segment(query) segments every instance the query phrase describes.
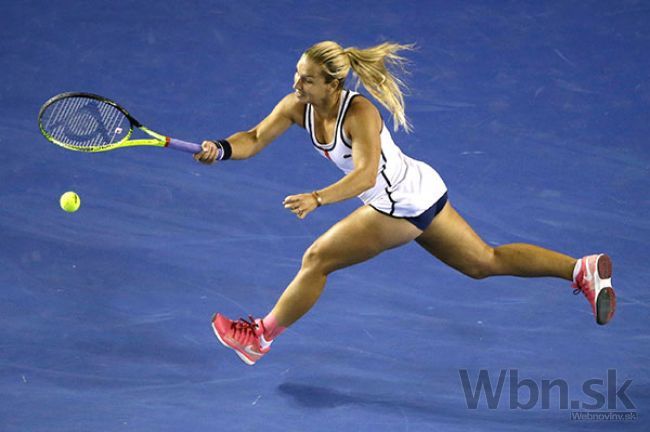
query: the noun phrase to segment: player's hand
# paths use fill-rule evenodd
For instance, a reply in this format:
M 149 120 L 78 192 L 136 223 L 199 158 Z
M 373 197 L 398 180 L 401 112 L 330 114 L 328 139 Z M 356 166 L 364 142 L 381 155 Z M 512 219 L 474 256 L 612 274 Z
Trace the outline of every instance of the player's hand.
M 194 159 L 202 163 L 207 164 L 213 164 L 218 154 L 217 145 L 212 141 L 205 140 L 202 144 L 202 151 L 194 155 Z
M 284 199 L 283 203 L 284 207 L 294 213 L 298 218 L 303 219 L 319 205 L 316 199 L 312 193 L 308 193 L 306 194 L 301 194 L 288 196 Z

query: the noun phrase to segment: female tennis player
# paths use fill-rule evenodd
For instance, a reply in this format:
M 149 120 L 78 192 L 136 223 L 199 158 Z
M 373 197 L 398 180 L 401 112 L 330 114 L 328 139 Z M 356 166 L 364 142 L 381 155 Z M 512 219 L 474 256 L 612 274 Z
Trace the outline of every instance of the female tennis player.
M 402 92 L 404 85 L 394 73 L 404 66 L 404 59 L 399 53 L 413 47 L 388 42 L 367 49 L 345 48 L 334 42 L 326 41 L 315 44 L 303 53 L 297 64 L 292 93 L 284 97 L 267 117 L 251 130 L 236 133 L 223 140 L 202 142 L 202 152 L 194 156 L 198 161 L 209 164 L 217 160 L 246 159 L 254 156 L 294 124 L 306 130 L 316 151 L 338 166 L 345 174 L 340 180 L 322 189 L 286 196 L 283 206 L 302 220 L 320 206 L 332 204 L 358 196 L 364 204 L 333 226 L 313 243 L 304 254 L 300 270 L 285 290 L 272 310 L 263 319 L 231 320 L 217 312 L 212 319 L 213 330 L 222 344 L 233 349 L 246 364 L 252 365 L 268 352 L 273 340 L 308 311 L 320 297 L 329 273 L 367 260 L 383 252 L 414 240 L 439 260 L 470 277 L 477 279 L 498 275 L 529 277 L 556 277 L 572 281 L 576 293 L 581 291 L 589 301 L 598 324 L 607 324 L 615 312 L 615 294 L 611 284 L 612 263 L 606 254 L 589 255 L 579 259 L 529 244 L 507 244 L 493 248 L 485 243 L 459 214 L 448 199 L 446 185 L 433 168 L 404 154 L 394 142 L 378 110 L 371 100 L 346 88 L 346 80 L 351 69 L 374 99 L 392 114 L 395 127 L 409 130 Z

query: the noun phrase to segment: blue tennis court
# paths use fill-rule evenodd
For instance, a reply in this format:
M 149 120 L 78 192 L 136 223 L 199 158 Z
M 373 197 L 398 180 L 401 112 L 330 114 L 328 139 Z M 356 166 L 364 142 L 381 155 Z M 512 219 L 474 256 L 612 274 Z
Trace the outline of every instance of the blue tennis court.
M 650 3 L 643 1 L 405 1 L 277 1 L 59 1 L 31 0 L 5 3 L 0 19 L 0 146 L 0 432 L 113 431 L 467 431 L 648 430 L 650 426 L 650 301 L 647 256 L 650 237 Z M 42 102 L 62 91 L 89 91 L 117 100 L 149 128 L 190 141 L 221 138 L 256 125 L 291 88 L 296 63 L 303 50 L 322 39 L 363 47 L 388 40 L 419 45 L 411 60 L 406 110 L 416 131 L 392 135 L 405 153 L 432 165 L 445 178 L 453 204 L 488 244 L 528 242 L 578 257 L 604 251 L 613 258 L 618 313 L 608 326 L 597 326 L 585 298 L 560 279 L 499 277 L 475 281 L 439 263 L 415 243 L 385 253 L 368 262 L 333 274 L 318 304 L 274 343 L 272 353 L 250 368 L 216 340 L 209 321 L 217 310 L 234 318 L 266 314 L 297 271 L 304 250 L 323 232 L 362 203 L 357 200 L 320 208 L 302 222 L 282 207 L 283 197 L 324 187 L 340 178 L 340 172 L 312 150 L 306 131 L 295 127 L 253 159 L 202 166 L 180 151 L 139 147 L 97 154 L 69 152 L 45 141 L 35 120 Z M 59 208 L 58 197 L 69 189 L 81 195 L 81 210 L 70 215 Z

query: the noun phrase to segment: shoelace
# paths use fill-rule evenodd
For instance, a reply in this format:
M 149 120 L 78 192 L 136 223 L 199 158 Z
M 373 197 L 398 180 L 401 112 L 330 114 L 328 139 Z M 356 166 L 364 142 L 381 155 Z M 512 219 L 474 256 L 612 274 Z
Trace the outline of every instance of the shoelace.
M 235 333 L 240 332 L 247 334 L 251 334 L 255 335 L 256 329 L 260 326 L 255 322 L 255 318 L 250 315 L 248 317 L 250 321 L 240 317 L 238 321 L 233 321 L 231 325 L 231 329 L 235 330 Z
M 580 286 L 577 281 L 582 279 L 583 275 L 583 271 L 581 270 L 578 274 L 576 278 L 576 281 L 571 284 L 572 288 L 574 288 L 573 293 L 575 295 L 579 294 L 579 293 L 583 292 L 582 288 Z
M 582 288 L 575 282 L 573 283 L 572 283 L 571 287 L 574 288 L 573 293 L 575 295 L 580 294 L 578 293 L 582 292 Z

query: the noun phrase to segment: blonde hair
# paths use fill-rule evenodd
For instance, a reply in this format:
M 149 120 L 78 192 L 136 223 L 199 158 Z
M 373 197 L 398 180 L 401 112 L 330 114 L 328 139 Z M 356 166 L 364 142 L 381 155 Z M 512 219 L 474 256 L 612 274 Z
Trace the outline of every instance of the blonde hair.
M 394 130 L 398 130 L 401 125 L 405 131 L 409 132 L 413 129 L 405 114 L 405 106 L 403 93 L 407 90 L 406 85 L 388 67 L 397 67 L 401 72 L 406 73 L 404 66 L 406 62 L 405 58 L 397 54 L 400 50 L 414 50 L 414 44 L 405 45 L 387 42 L 379 45 L 364 49 L 354 47 L 344 48 L 334 41 L 324 41 L 316 44 L 306 50 L 303 54 L 311 60 L 323 66 L 326 82 L 330 82 L 335 79 L 339 80 L 339 85 L 342 89 L 351 68 L 357 78 L 356 89 L 360 81 L 368 92 L 382 105 L 393 114 Z

